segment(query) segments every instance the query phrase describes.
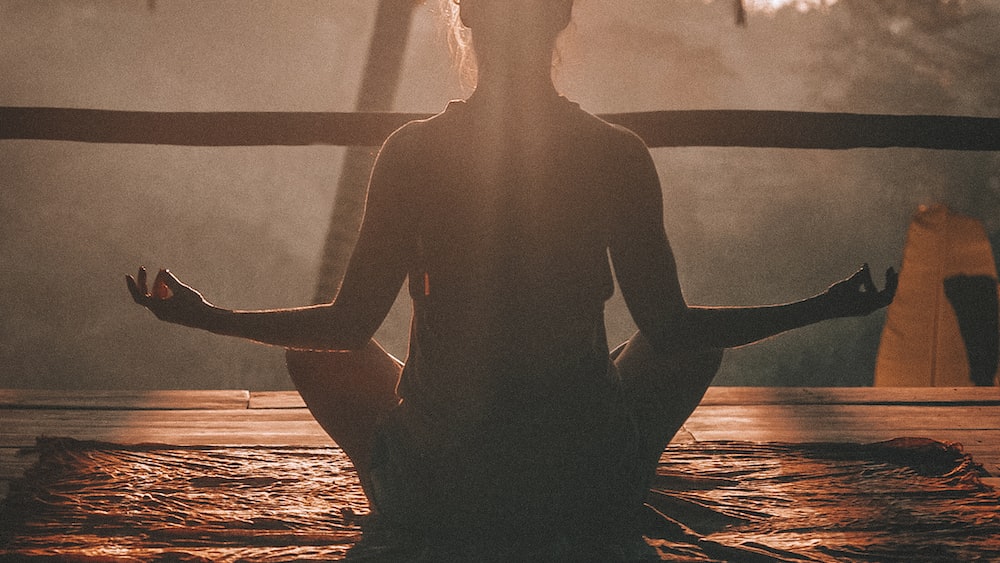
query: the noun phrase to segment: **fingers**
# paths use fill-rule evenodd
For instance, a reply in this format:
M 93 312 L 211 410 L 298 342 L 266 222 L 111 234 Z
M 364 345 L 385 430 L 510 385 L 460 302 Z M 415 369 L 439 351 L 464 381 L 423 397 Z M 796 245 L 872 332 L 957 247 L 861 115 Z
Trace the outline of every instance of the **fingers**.
M 899 275 L 892 266 L 887 269 L 885 276 L 886 278 L 886 288 L 892 287 L 893 291 L 898 287 Z
M 875 284 L 871 272 L 870 264 L 866 263 L 848 279 L 831 287 L 831 292 L 842 302 L 846 316 L 855 316 L 866 315 L 876 310 L 887 306 L 893 301 L 898 283 L 898 276 L 895 270 L 890 267 L 886 271 L 884 288 L 880 291 Z
M 898 273 L 891 267 L 886 270 L 885 277 L 885 286 L 880 295 L 882 298 L 882 306 L 888 306 L 893 300 L 898 287 Z
M 165 300 L 171 298 L 183 284 L 167 270 L 161 269 L 154 280 L 152 287 L 148 287 L 148 275 L 145 267 L 140 267 L 135 277 L 129 275 L 125 276 L 128 289 L 135 302 L 148 308 L 153 300 Z
M 140 267 L 135 278 L 130 275 L 126 275 L 126 284 L 135 302 L 141 305 L 145 305 L 149 298 L 147 287 L 146 271 L 144 267 Z
M 885 287 L 884 291 L 890 291 L 894 293 L 896 288 L 898 287 L 898 274 L 893 267 L 889 267 L 885 273 Z
M 161 269 L 158 275 L 158 278 L 162 276 L 162 280 L 167 286 L 171 290 L 175 293 L 182 289 L 186 286 L 167 269 Z
M 170 299 L 175 294 L 175 289 L 179 283 L 166 269 L 160 269 L 156 277 L 152 289 L 152 294 L 153 298 L 160 300 Z
M 870 268 L 868 263 L 864 263 L 859 273 L 860 275 L 860 284 L 866 293 L 876 294 L 878 291 L 872 278 Z
M 131 275 L 126 275 L 125 278 L 128 289 L 134 301 L 139 304 L 144 304 L 147 297 L 144 291 L 140 291 L 136 281 Z

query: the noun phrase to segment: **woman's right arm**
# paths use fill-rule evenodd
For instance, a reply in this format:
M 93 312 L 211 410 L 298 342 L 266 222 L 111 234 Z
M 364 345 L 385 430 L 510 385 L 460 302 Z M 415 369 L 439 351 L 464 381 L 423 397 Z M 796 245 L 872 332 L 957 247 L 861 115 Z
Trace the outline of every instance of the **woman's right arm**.
M 413 207 L 407 203 L 413 195 L 409 180 L 412 161 L 408 154 L 415 142 L 403 129 L 392 136 L 379 153 L 369 185 L 364 218 L 359 237 L 337 296 L 331 303 L 296 308 L 254 311 L 229 310 L 212 305 L 197 291 L 181 282 L 168 271 L 161 270 L 151 288 L 147 288 L 147 273 L 141 268 L 136 277 L 127 276 L 127 285 L 134 300 L 148 309 L 163 321 L 286 348 L 314 350 L 356 350 L 364 346 L 381 324 L 397 296 L 407 273 L 407 261 L 412 252 L 410 235 Z
M 136 277 L 127 276 L 127 283 L 134 300 L 148 309 L 160 320 L 221 335 L 231 336 L 266 344 L 294 349 L 317 350 L 354 350 L 362 348 L 375 331 L 366 327 L 363 316 L 336 302 L 305 307 L 269 310 L 242 311 L 226 309 L 211 304 L 197 291 L 183 283 L 167 270 L 160 270 L 151 288 L 146 289 L 146 271 L 141 267 Z

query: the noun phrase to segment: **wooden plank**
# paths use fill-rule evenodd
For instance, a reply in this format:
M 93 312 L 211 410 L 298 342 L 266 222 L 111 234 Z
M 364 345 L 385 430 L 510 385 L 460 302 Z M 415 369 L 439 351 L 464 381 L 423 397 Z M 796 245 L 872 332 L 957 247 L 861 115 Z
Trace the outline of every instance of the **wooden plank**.
M 175 409 L 246 409 L 249 402 L 249 392 L 244 390 L 86 390 L 0 389 L 0 408 L 85 409 L 120 410 Z
M 409 121 L 427 117 L 431 114 L 413 114 L 372 112 L 154 112 L 42 107 L 0 107 L 0 139 L 58 140 L 99 143 L 149 144 L 187 146 L 294 146 L 317 145 L 352 146 L 378 146 L 397 128 Z
M 925 405 L 1000 405 L 1000 388 L 964 387 L 954 388 L 824 388 L 788 387 L 738 387 L 714 386 L 709 388 L 702 402 L 701 406 L 784 404 L 848 404 L 871 405 L 912 404 Z M 250 408 L 302 408 L 304 404 L 296 391 L 250 392 Z
M 197 146 L 333 145 L 348 146 L 379 146 L 392 131 L 412 119 L 428 118 L 431 114 L 363 112 L 153 112 L 44 107 L 0 107 L 0 139 L 58 140 L 103 143 L 128 143 Z M 605 114 L 600 117 L 632 129 L 651 147 L 707 146 L 830 149 L 905 147 L 955 150 L 1000 151 L 1000 118 L 920 115 L 889 115 L 753 110 L 676 110 Z
M 183 427 L 114 427 L 98 426 L 70 431 L 63 429 L 17 429 L 0 432 L 0 442 L 19 447 L 29 447 L 35 444 L 37 437 L 68 437 L 80 440 L 90 440 L 124 444 L 142 444 L 147 443 L 177 445 L 231 446 L 235 447 L 250 446 L 331 446 L 336 445 L 316 423 L 284 423 L 277 426 L 273 424 L 247 424 L 239 426 Z
M 741 405 L 737 406 L 700 406 L 686 423 L 687 430 L 695 434 L 702 431 L 753 428 L 781 431 L 791 428 L 804 429 L 841 429 L 873 427 L 885 432 L 924 431 L 931 433 L 937 430 L 949 428 L 970 430 L 1000 428 L 1000 411 L 991 407 L 957 407 L 953 406 L 927 407 L 909 405 L 887 406 L 841 405 Z M 236 426 L 242 424 L 300 421 L 312 421 L 311 415 L 304 408 L 287 408 L 277 409 L 262 408 L 237 410 L 147 410 L 143 411 L 50 409 L 7 409 L 0 412 L 4 428 L 34 428 L 39 430 L 71 432 L 87 426 L 110 426 L 121 428 L 150 426 L 187 428 L 194 426 Z
M 22 421 L 30 421 L 69 425 L 101 424 L 110 421 L 135 425 L 168 424 L 179 421 L 197 423 L 211 423 L 218 421 L 234 424 L 258 421 L 312 421 L 312 415 L 306 408 L 293 409 L 199 409 L 168 410 L 164 409 L 128 410 L 68 409 L 8 409 L 0 410 L 0 419 L 5 425 Z
M 306 409 L 182 410 L 148 410 L 134 411 L 11 409 L 0 411 L 0 444 L 10 447 L 20 447 L 33 445 L 37 436 L 55 436 L 126 443 L 156 442 L 172 444 L 239 445 L 313 445 L 331 442 Z
M 252 392 L 240 390 L 181 390 L 143 391 L 121 390 L 73 390 L 0 389 L 0 407 L 140 409 L 297 408 L 304 406 L 296 391 Z M 959 388 L 818 388 L 730 387 L 714 386 L 709 389 L 701 404 L 707 406 L 718 405 L 789 404 L 937 404 L 1000 405 L 1000 388 L 963 387 Z
M 709 388 L 701 402 L 702 406 L 727 405 L 779 404 L 862 404 L 875 405 L 908 404 L 934 405 L 941 404 L 968 405 L 1000 405 L 1000 387 L 912 388 L 884 388 L 862 387 L 838 388 L 778 387 L 738 387 L 714 386 Z
M 250 393 L 249 404 L 249 409 L 274 409 L 305 408 L 305 404 L 301 397 L 297 391 L 255 391 Z
M 713 387 L 674 441 L 739 440 L 783 442 L 867 442 L 910 436 L 958 442 L 993 474 L 1000 475 L 1000 410 L 991 404 L 998 389 L 965 388 L 955 389 L 887 389 L 729 388 Z M 125 443 L 154 442 L 183 445 L 272 445 L 327 446 L 333 444 L 303 406 L 297 392 L 150 392 L 113 391 L 109 392 L 0 391 L 0 395 L 26 408 L 0 408 L 0 479 L 20 468 L 21 460 L 13 458 L 15 448 L 33 445 L 37 436 L 60 436 Z M 197 405 L 212 407 L 222 405 L 228 408 L 191 408 Z M 110 409 L 97 408 L 98 404 L 111 404 Z M 129 404 L 137 405 L 137 410 L 126 410 Z

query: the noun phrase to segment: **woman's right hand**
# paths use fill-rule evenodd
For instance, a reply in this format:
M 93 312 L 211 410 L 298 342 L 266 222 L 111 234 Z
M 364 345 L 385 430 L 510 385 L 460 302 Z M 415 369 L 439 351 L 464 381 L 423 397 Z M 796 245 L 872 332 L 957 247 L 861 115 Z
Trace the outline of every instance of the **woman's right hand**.
M 204 299 L 199 292 L 181 282 L 166 269 L 160 269 L 151 287 L 147 289 L 147 273 L 145 267 L 140 267 L 136 276 L 126 275 L 126 284 L 135 302 L 147 308 L 160 320 L 193 328 L 202 328 L 206 326 L 209 314 L 214 307 Z

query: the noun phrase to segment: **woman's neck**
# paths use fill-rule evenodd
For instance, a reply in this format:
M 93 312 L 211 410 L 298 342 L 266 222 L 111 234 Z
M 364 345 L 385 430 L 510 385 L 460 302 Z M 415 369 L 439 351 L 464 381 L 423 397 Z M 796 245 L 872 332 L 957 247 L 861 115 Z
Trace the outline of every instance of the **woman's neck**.
M 491 49 L 477 49 L 478 78 L 476 90 L 470 99 L 493 107 L 510 109 L 529 108 L 539 103 L 547 103 L 558 98 L 559 94 L 554 85 L 551 77 L 552 61 L 552 41 L 535 43 L 527 41 L 518 45 L 495 46 Z
M 476 89 L 470 98 L 470 102 L 508 110 L 519 108 L 529 109 L 540 104 L 546 104 L 560 97 L 552 81 L 548 65 L 543 71 L 535 70 L 527 73 L 521 66 L 515 71 L 511 69 L 498 69 L 487 67 L 480 67 Z

